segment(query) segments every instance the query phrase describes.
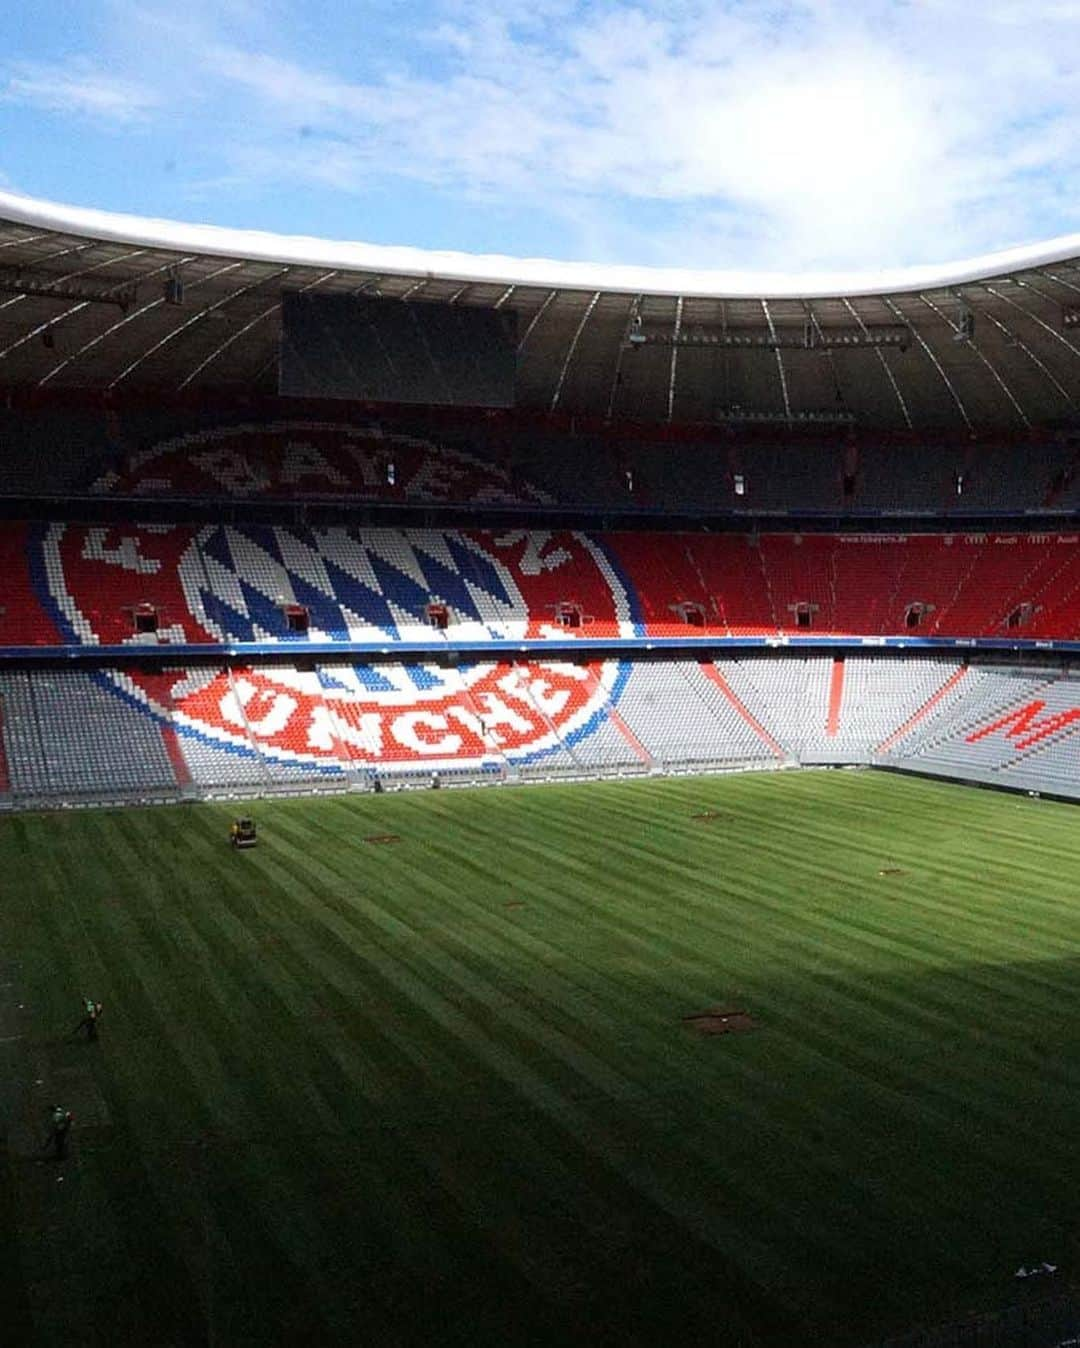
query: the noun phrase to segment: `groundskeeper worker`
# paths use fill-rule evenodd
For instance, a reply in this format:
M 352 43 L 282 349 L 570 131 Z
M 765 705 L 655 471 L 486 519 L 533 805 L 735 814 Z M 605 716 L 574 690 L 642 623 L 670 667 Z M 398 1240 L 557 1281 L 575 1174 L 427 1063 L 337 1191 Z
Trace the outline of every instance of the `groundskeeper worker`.
M 61 1105 L 54 1105 L 50 1115 L 49 1126 L 49 1132 L 43 1150 L 53 1149 L 54 1158 L 61 1161 L 66 1157 L 68 1138 L 73 1120 L 72 1112 L 64 1109 Z
M 75 1036 L 85 1029 L 87 1040 L 96 1040 L 98 1031 L 98 1022 L 103 1010 L 102 1004 L 87 997 L 84 1001 L 84 1016 L 73 1032 Z

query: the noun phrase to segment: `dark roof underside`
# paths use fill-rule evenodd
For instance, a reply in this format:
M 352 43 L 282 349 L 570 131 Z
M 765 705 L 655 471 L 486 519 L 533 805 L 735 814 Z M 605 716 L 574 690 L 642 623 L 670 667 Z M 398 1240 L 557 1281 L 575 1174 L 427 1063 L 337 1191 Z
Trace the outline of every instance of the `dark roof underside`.
M 1063 313 L 1080 302 L 1080 263 L 1070 260 L 924 293 L 821 299 L 716 299 L 457 281 L 429 275 L 383 275 L 188 253 L 89 239 L 0 220 L 0 387 L 174 392 L 248 391 L 266 393 L 276 390 L 282 291 L 353 292 L 444 304 L 509 307 L 519 315 L 518 405 L 531 410 L 659 422 L 706 423 L 747 415 L 796 420 L 803 414 L 836 414 L 866 428 L 962 433 L 970 429 L 1016 432 L 1071 421 L 1080 402 L 1080 329 L 1064 325 Z M 678 343 L 691 333 L 808 331 L 818 333 L 908 327 L 908 348 L 743 349 Z M 168 303 L 164 284 L 173 273 L 183 278 L 183 304 Z M 19 293 L 28 276 L 40 287 L 67 288 L 67 296 Z M 634 314 L 651 337 L 645 346 L 626 343 Z M 135 290 L 125 309 L 102 298 L 113 288 Z M 958 333 L 965 310 L 974 317 L 970 339 Z

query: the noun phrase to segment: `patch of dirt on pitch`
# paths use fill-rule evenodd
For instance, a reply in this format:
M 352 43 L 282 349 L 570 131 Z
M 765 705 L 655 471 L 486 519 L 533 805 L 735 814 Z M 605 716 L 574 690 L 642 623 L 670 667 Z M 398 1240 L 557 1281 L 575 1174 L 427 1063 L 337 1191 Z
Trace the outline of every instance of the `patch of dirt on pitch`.
M 761 1028 L 759 1022 L 744 1008 L 714 1007 L 700 1012 L 685 1015 L 681 1018 L 684 1025 L 703 1035 L 718 1035 L 749 1032 Z
M 385 834 L 378 834 L 368 835 L 363 838 L 363 842 L 374 844 L 385 844 L 396 843 L 402 841 L 400 835 L 389 833 Z
M 525 907 L 525 902 L 521 900 L 512 900 L 504 903 L 504 907 L 507 909 L 519 909 Z
M 328 1005 L 316 997 L 312 997 L 310 1016 L 314 1020 L 342 1023 L 346 1018 L 344 1011 Z
M 707 810 L 705 811 L 696 813 L 691 816 L 694 819 L 703 822 L 709 822 L 726 821 L 730 819 L 730 816 L 722 812 L 715 810 Z

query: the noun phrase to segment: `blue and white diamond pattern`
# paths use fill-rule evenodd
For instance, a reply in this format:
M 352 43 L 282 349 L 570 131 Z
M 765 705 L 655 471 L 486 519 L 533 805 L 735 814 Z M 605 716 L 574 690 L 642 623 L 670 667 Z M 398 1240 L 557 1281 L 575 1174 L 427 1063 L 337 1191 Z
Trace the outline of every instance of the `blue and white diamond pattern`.
M 309 636 L 314 640 L 361 641 L 429 640 L 428 604 L 444 603 L 452 614 L 455 640 L 521 637 L 528 625 L 528 609 L 507 567 L 457 531 L 325 528 L 213 525 L 202 530 L 180 564 L 180 575 L 189 608 L 204 627 L 223 641 L 273 641 L 289 637 L 284 605 L 303 605 L 309 613 Z

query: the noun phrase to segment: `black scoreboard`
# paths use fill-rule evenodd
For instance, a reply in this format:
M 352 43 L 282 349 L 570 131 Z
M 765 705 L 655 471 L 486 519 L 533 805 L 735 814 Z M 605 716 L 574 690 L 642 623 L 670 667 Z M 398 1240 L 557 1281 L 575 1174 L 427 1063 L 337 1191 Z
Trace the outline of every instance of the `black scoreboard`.
M 512 311 L 347 294 L 320 296 L 287 292 L 283 298 L 283 327 L 278 390 L 284 396 L 485 407 L 514 406 L 517 336 L 517 318 Z

